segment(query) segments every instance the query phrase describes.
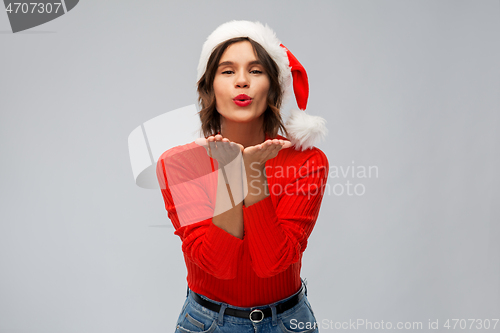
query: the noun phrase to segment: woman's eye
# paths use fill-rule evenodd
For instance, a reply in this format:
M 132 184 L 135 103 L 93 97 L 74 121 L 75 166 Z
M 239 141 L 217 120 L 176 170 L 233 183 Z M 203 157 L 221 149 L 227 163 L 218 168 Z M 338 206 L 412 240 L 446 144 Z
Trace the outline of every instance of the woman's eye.
M 262 74 L 263 72 L 259 70 L 252 70 L 251 73 L 254 74 Z
M 230 70 L 226 70 L 228 71 L 223 71 L 222 74 L 231 74 L 234 72 Z

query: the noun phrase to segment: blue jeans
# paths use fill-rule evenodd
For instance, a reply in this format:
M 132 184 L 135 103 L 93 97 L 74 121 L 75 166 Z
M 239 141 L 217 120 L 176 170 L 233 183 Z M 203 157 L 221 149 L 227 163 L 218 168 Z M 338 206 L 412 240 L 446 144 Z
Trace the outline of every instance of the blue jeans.
M 192 296 L 192 292 L 188 287 L 187 297 L 177 322 L 175 333 L 189 333 L 193 332 L 204 333 L 230 333 L 240 332 L 257 333 L 279 332 L 284 333 L 297 332 L 306 333 L 319 332 L 319 327 L 311 307 L 307 299 L 307 289 L 303 283 L 305 290 L 304 297 L 293 307 L 280 314 L 276 314 L 276 305 L 289 299 L 294 295 L 267 306 L 272 308 L 272 317 L 268 317 L 257 323 L 252 322 L 249 318 L 241 318 L 223 314 L 226 308 L 249 310 L 253 308 L 244 308 L 231 306 L 227 304 L 214 301 L 202 295 L 201 297 L 221 305 L 220 313 L 208 309 L 202 306 L 195 301 Z M 256 308 L 265 308 L 265 306 Z

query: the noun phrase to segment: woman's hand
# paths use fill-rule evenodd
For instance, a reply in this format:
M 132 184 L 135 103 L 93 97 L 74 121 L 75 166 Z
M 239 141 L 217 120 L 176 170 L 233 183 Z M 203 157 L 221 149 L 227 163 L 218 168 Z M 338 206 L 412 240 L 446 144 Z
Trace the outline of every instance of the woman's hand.
M 206 149 L 208 156 L 216 159 L 220 166 L 223 167 L 234 161 L 236 158 L 240 158 L 243 151 L 243 145 L 231 142 L 227 138 L 223 138 L 220 134 L 214 136 L 210 136 L 206 139 L 202 138 L 195 140 L 197 144 L 202 146 Z
M 243 159 L 247 167 L 251 167 L 253 169 L 263 169 L 265 165 L 265 162 L 277 156 L 279 151 L 282 149 L 291 147 L 291 142 L 286 140 L 274 139 L 272 140 L 267 140 L 261 144 L 245 148 L 244 147 L 243 154 Z

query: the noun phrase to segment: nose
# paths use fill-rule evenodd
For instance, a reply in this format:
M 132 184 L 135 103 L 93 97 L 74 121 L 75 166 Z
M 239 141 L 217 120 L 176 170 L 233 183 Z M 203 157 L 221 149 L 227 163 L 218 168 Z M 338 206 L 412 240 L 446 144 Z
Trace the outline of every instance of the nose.
M 246 71 L 242 70 L 239 70 L 235 77 L 235 86 L 238 88 L 245 88 L 249 87 L 249 80 Z

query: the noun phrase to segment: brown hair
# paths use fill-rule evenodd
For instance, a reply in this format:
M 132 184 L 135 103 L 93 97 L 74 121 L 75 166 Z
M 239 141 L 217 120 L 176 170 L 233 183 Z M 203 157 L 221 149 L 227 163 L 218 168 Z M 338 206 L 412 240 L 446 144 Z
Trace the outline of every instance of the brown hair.
M 289 137 L 281 118 L 280 109 L 283 99 L 283 93 L 279 81 L 279 70 L 277 64 L 260 44 L 247 37 L 237 37 L 225 41 L 217 46 L 211 54 L 208 61 L 205 72 L 197 83 L 198 99 L 201 109 L 198 113 L 202 124 L 201 129 L 205 137 L 211 136 L 221 131 L 221 117 L 216 108 L 216 103 L 213 83 L 220 59 L 225 50 L 232 44 L 243 41 L 250 42 L 257 58 L 262 64 L 269 79 L 270 83 L 267 99 L 267 107 L 263 115 L 263 131 L 272 138 L 275 138 L 281 128 L 286 137 Z

